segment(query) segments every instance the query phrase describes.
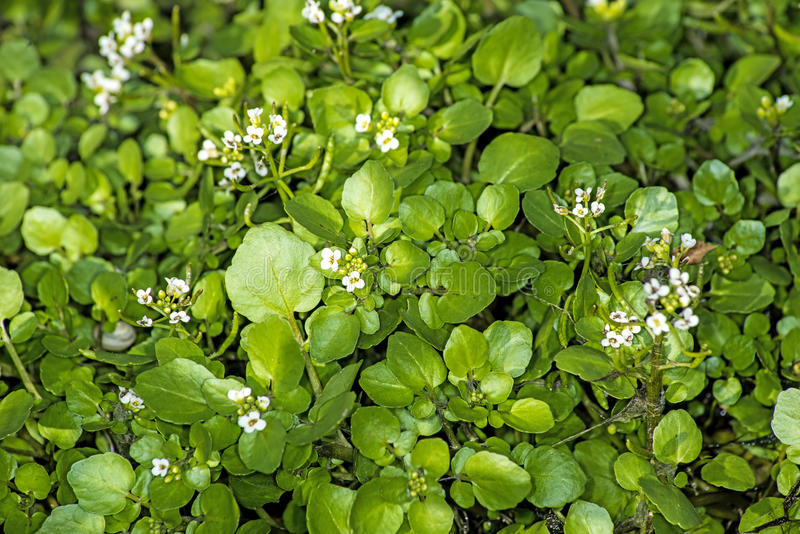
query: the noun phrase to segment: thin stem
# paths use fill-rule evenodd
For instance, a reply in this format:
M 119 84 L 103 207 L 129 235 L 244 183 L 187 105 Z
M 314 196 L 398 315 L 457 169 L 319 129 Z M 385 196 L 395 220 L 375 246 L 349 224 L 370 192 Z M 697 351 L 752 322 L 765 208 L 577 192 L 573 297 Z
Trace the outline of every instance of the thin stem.
M 466 183 L 469 180 L 472 163 L 477 146 L 477 138 L 471 141 L 467 147 L 462 164 L 461 181 Z M 485 107 L 491 109 L 499 95 L 500 91 L 504 85 L 504 80 L 500 79 L 495 85 L 486 100 Z
M 652 351 L 652 359 L 650 363 L 650 375 L 646 384 L 646 412 L 647 434 L 647 448 L 653 457 L 653 438 L 655 428 L 660 421 L 662 408 L 661 398 L 663 385 L 662 348 L 662 336 L 658 335 L 655 339 Z
M 238 333 L 239 325 L 239 314 L 234 311 L 233 316 L 232 324 L 230 333 L 226 338 L 223 343 L 220 347 L 214 354 L 210 356 L 210 360 L 216 358 L 223 354 L 227 349 L 234 341 Z
M 5 327 L 4 320 L 0 320 L 0 335 L 2 336 L 2 340 L 23 383 L 28 392 L 32 394 L 37 402 L 43 400 L 26 369 L 9 337 Z
M 294 335 L 300 347 L 304 360 L 306 369 L 315 397 L 319 397 L 322 393 L 322 385 L 316 370 L 308 352 L 305 348 L 305 341 L 294 316 L 292 315 L 289 319 L 289 323 L 292 329 Z

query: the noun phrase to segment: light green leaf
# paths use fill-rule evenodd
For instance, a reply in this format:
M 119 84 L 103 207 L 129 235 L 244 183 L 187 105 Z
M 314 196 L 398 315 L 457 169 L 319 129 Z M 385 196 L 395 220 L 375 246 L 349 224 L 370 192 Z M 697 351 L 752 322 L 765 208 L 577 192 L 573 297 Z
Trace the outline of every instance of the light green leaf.
M 613 534 L 614 530 L 614 524 L 607 510 L 600 506 L 591 502 L 580 500 L 571 505 L 564 526 L 564 534 Z
M 504 133 L 494 138 L 483 151 L 478 163 L 478 180 L 495 184 L 510 184 L 515 186 L 522 192 L 537 189 L 551 181 L 555 176 L 559 161 L 559 149 L 550 140 L 540 137 L 518 133 Z
M 332 484 L 326 483 L 318 486 L 314 489 L 309 499 L 306 517 L 306 524 L 310 534 L 352 534 L 353 531 L 350 526 L 350 513 L 356 498 L 356 491 Z
M 24 298 L 21 281 L 17 272 L 1 267 L 0 268 L 0 321 L 14 317 L 19 311 L 22 305 Z
M 368 221 L 374 224 L 380 224 L 386 220 L 392 208 L 394 185 L 391 177 L 382 165 L 378 161 L 369 160 L 357 171 L 345 181 L 342 193 L 342 207 L 350 218 L 359 221 Z
M 409 524 L 414 534 L 449 534 L 454 520 L 454 512 L 441 495 L 429 495 L 424 501 L 416 500 L 412 502 L 408 510 L 408 516 Z
M 452 374 L 458 378 L 464 378 L 470 373 L 483 366 L 488 359 L 489 347 L 487 340 L 480 332 L 466 325 L 458 325 L 452 331 L 443 352 L 445 363 Z
M 69 504 L 56 507 L 45 520 L 40 529 L 36 531 L 39 534 L 64 534 L 71 533 L 92 534 L 103 534 L 105 531 L 105 518 L 101 515 L 85 511 L 79 504 Z
M 205 380 L 215 377 L 212 373 L 203 366 L 193 361 L 183 358 L 177 358 L 164 365 L 145 371 L 138 375 L 134 391 L 144 400 L 146 406 L 152 410 L 162 420 L 178 424 L 190 424 L 210 417 L 214 413 L 207 405 L 202 393 L 202 385 Z
M 650 235 L 659 234 L 664 227 L 673 232 L 678 229 L 678 207 L 676 197 L 665 188 L 660 187 L 648 187 L 637 189 L 628 199 L 625 205 L 625 216 L 630 218 L 636 215 L 636 220 L 633 224 L 631 231 Z
M 493 114 L 491 109 L 485 107 L 478 101 L 471 98 L 467 98 L 439 111 L 429 119 L 429 128 L 432 135 L 452 145 L 467 143 L 475 139 L 491 125 Z
M 756 482 L 754 473 L 748 462 L 744 458 L 728 453 L 719 453 L 712 461 L 704 465 L 701 471 L 702 478 L 707 482 L 715 486 L 722 487 L 735 491 L 741 492 L 746 491 L 754 487 Z
M 535 447 L 525 459 L 525 466 L 533 481 L 533 491 L 528 498 L 536 507 L 560 509 L 566 504 L 575 500 L 583 494 L 587 481 L 587 477 L 571 453 L 564 447 L 556 449 L 548 446 Z
M 254 374 L 265 384 L 270 383 L 273 390 L 277 393 L 292 391 L 297 387 L 303 375 L 304 363 L 300 348 L 288 322 L 284 319 L 276 315 L 270 315 L 262 322 L 249 325 L 241 332 L 241 343 L 248 355 Z
M 529 19 L 522 16 L 512 16 L 497 25 L 484 35 L 472 57 L 472 67 L 475 77 L 484 85 L 507 85 L 520 88 L 534 78 L 541 68 L 543 49 L 537 26 Z
M 311 357 L 318 362 L 325 363 L 347 356 L 353 353 L 360 334 L 360 321 L 355 315 L 346 313 L 340 306 L 323 306 L 314 311 L 306 321 L 305 326 L 309 340 L 309 349 Z
M 411 64 L 404 64 L 385 80 L 382 86 L 381 97 L 387 109 L 394 114 L 402 114 L 406 117 L 413 117 L 422 111 L 427 105 L 429 90 L 427 85 L 420 77 L 415 66 Z
M 653 449 L 656 457 L 659 461 L 672 464 L 689 463 L 695 460 L 702 450 L 702 433 L 689 413 L 684 410 L 680 409 L 670 411 L 664 416 L 656 427 L 653 436 Z
M 94 455 L 74 463 L 67 474 L 67 479 L 78 500 L 80 505 L 84 510 L 102 515 L 108 515 L 118 513 L 125 507 L 128 494 L 134 483 L 134 472 L 129 462 L 121 456 L 110 452 Z
M 640 96 L 634 92 L 624 89 L 612 84 L 601 84 L 582 87 L 575 97 L 575 108 L 578 121 L 601 121 L 609 125 L 615 133 L 620 134 L 629 128 L 642 114 L 644 107 Z
M 800 389 L 796 388 L 788 388 L 778 394 L 777 399 L 771 423 L 771 427 L 775 435 L 782 443 L 796 447 L 800 447 Z
M 420 392 L 427 387 L 429 391 L 433 392 L 434 388 L 443 383 L 446 377 L 446 369 L 441 357 L 430 345 L 415 335 L 402 332 L 397 332 L 389 337 L 386 355 L 386 360 L 388 367 L 401 383 L 416 392 Z

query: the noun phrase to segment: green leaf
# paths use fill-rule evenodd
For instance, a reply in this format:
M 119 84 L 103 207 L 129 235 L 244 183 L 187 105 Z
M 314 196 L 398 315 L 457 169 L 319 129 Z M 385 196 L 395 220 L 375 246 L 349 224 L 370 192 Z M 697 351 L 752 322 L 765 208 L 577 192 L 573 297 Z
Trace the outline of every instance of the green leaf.
M 104 516 L 86 511 L 78 504 L 69 504 L 56 507 L 45 520 L 37 534 L 65 534 L 69 533 L 94 534 L 104 534 L 106 523 Z
M 384 360 L 364 369 L 359 378 L 359 385 L 365 392 L 372 401 L 379 405 L 391 408 L 397 408 L 408 406 L 413 401 L 414 393 L 411 389 L 402 384 L 389 368 Z
M 21 429 L 27 419 L 33 405 L 34 398 L 31 394 L 24 390 L 16 390 L 4 396 L 0 403 L 0 440 L 14 434 Z M 0 288 L 2 283 L 0 280 Z
M 495 184 L 510 184 L 515 186 L 522 192 L 537 189 L 551 181 L 555 177 L 557 168 L 559 164 L 559 149 L 550 140 L 540 137 L 517 133 L 504 133 L 494 138 L 483 151 L 478 163 L 478 180 Z
M 189 91 L 202 98 L 212 100 L 219 99 L 224 96 L 233 96 L 226 94 L 227 90 L 232 88 L 234 92 L 242 89 L 245 77 L 245 72 L 238 60 L 233 58 L 228 58 L 219 60 L 197 59 L 193 61 L 180 63 L 175 70 L 175 75 Z
M 800 204 L 800 163 L 794 163 L 779 175 L 777 183 L 777 192 L 778 198 L 783 206 L 788 207 L 794 207 Z M 3 208 L 0 206 L 0 221 L 3 221 L 2 212 Z M 0 225 L 0 235 L 3 234 L 1 223 Z M 0 185 L 0 193 L 2 190 L 2 185 Z
M 312 358 L 318 362 L 325 363 L 348 356 L 353 353 L 360 334 L 360 321 L 355 315 L 346 313 L 340 306 L 322 306 L 313 312 L 306 321 L 305 326 L 309 340 L 309 352 Z
M 199 513 L 203 518 L 203 522 L 195 529 L 195 534 L 234 534 L 239 524 L 240 511 L 232 492 L 228 487 L 222 484 L 212 484 L 205 491 L 201 493 L 197 502 Z
M 5 199 L 0 205 L 0 237 L 8 234 L 15 229 L 22 219 L 28 204 L 29 198 L 29 190 L 25 185 L 19 182 L 6 182 L 0 184 L 0 198 Z
M 575 108 L 578 121 L 601 121 L 605 123 L 617 134 L 624 132 L 640 117 L 644 109 L 641 97 L 635 93 L 612 84 L 601 84 L 582 87 L 575 97 Z
M 351 437 L 353 443 L 364 456 L 378 462 L 393 459 L 393 455 L 386 449 L 400 437 L 400 422 L 388 408 L 374 406 L 358 408 L 351 418 Z
M 752 85 L 757 86 L 767 80 L 770 76 L 780 65 L 781 61 L 778 56 L 765 54 L 748 54 L 735 62 L 727 71 L 724 78 L 724 84 L 728 87 L 730 91 L 734 91 L 744 85 Z
M 494 300 L 496 293 L 496 283 L 491 274 L 478 263 L 472 262 L 455 263 L 430 271 L 430 287 L 443 287 L 448 291 L 436 301 L 436 310 L 441 320 L 447 323 L 461 323 L 485 309 Z
M 424 501 L 416 500 L 411 503 L 408 510 L 408 521 L 414 534 L 449 534 L 454 520 L 454 512 L 441 495 L 429 495 Z
M 406 285 L 412 283 L 426 272 L 430 264 L 430 256 L 425 251 L 408 241 L 402 240 L 397 240 L 388 245 L 381 253 L 383 262 L 386 266 L 381 275 L 391 284 L 397 284 Z
M 324 279 L 322 274 L 309 264 L 309 259 L 314 253 L 314 249 L 295 235 L 272 223 L 265 223 L 248 231 L 233 257 L 226 273 L 225 282 L 233 308 L 253 322 L 261 322 L 274 313 L 291 318 L 295 312 L 305 312 L 314 309 L 320 300 Z
M 437 112 L 430 118 L 428 126 L 432 135 L 452 145 L 465 144 L 477 138 L 491 125 L 493 117 L 492 110 L 484 106 L 478 101 L 471 98 L 466 98 Z
M 607 375 L 613 370 L 613 366 L 610 361 L 609 357 L 603 352 L 584 345 L 576 345 L 565 348 L 558 353 L 555 358 L 556 365 L 562 370 L 580 376 L 583 380 L 590 381 L 596 380 Z
M 626 153 L 624 147 L 620 142 L 611 128 L 602 122 L 594 121 L 577 121 L 566 127 L 562 135 L 561 150 L 561 157 L 569 163 L 586 162 L 593 165 L 614 165 L 624 162 Z
M 182 480 L 174 480 L 166 483 L 163 477 L 156 477 L 149 483 L 148 490 L 152 505 L 156 509 L 163 512 L 179 509 L 190 501 L 194 495 L 195 491 Z
M 37 499 L 41 500 L 46 498 L 50 492 L 51 484 L 48 472 L 44 467 L 34 462 L 23 464 L 17 469 L 14 478 L 14 482 L 20 493 L 33 495 Z
M 724 163 L 715 159 L 703 162 L 694 175 L 692 181 L 692 188 L 698 201 L 705 206 L 721 205 L 726 207 L 735 202 L 739 194 L 739 186 L 733 171 Z
M 414 195 L 403 199 L 399 206 L 398 214 L 405 234 L 416 240 L 428 242 L 445 222 L 445 210 L 437 200 L 428 196 Z
M 319 440 L 337 429 L 350 412 L 355 402 L 356 394 L 351 391 L 345 391 L 324 402 L 320 399 L 312 410 L 312 424 L 296 426 L 287 436 L 287 442 L 296 446 L 304 445 Z
M 446 369 L 441 357 L 431 346 L 415 335 L 402 332 L 397 332 L 389 337 L 386 355 L 386 360 L 388 367 L 401 383 L 415 392 L 419 392 L 426 388 L 431 392 L 446 379 Z
M 480 332 L 466 325 L 458 325 L 452 331 L 443 352 L 445 363 L 452 374 L 458 378 L 463 378 L 484 365 L 488 359 L 489 347 L 487 340 Z
M 14 317 L 19 311 L 22 305 L 24 298 L 21 281 L 17 272 L 0 267 L 0 321 Z
M 476 214 L 491 225 L 495 230 L 504 230 L 513 224 L 519 211 L 520 203 L 519 192 L 515 186 L 510 184 L 499 184 L 497 185 L 490 185 L 485 188 L 478 199 L 476 205 Z
M 64 449 L 72 448 L 81 436 L 82 432 L 80 416 L 70 412 L 65 402 L 58 402 L 49 406 L 39 419 L 38 424 L 39 433 L 45 438 L 52 442 L 58 447 Z
M 630 452 L 623 452 L 617 459 L 614 464 L 614 474 L 619 485 L 623 488 L 630 491 L 640 491 L 639 479 L 643 476 L 649 474 L 654 475 L 655 473 L 652 464 L 647 460 Z
M 524 373 L 532 357 L 533 336 L 531 330 L 521 322 L 513 321 L 495 321 L 484 331 L 489 347 L 489 360 L 493 370 L 502 372 L 516 378 Z
M 778 394 L 777 399 L 771 423 L 771 427 L 775 435 L 782 443 L 796 447 L 800 447 L 800 389 L 796 388 L 788 388 Z
M 660 233 L 662 229 L 666 228 L 674 233 L 678 227 L 678 206 L 676 197 L 665 188 L 660 187 L 648 187 L 637 189 L 628 199 L 625 205 L 625 216 L 629 218 L 635 216 L 636 220 L 633 224 L 631 231 L 651 235 Z
M 672 464 L 689 463 L 695 460 L 701 452 L 703 439 L 702 433 L 695 423 L 691 415 L 683 409 L 669 411 L 661 420 L 656 427 L 653 436 L 653 449 L 656 457 L 659 461 Z
M 739 220 L 734 223 L 724 236 L 724 243 L 727 248 L 731 249 L 735 249 L 736 252 L 745 256 L 749 256 L 758 252 L 764 247 L 766 239 L 766 229 L 764 225 L 761 221 L 753 220 Z
M 641 477 L 638 481 L 646 497 L 650 500 L 669 523 L 679 526 L 684 529 L 691 529 L 701 524 L 701 519 L 694 507 L 687 497 L 675 486 L 663 484 L 655 475 L 648 474 Z
M 238 453 L 245 466 L 265 474 L 271 474 L 280 466 L 286 439 L 286 431 L 277 417 L 268 417 L 272 413 L 268 411 L 264 418 L 267 424 L 263 430 L 250 433 L 242 432 L 238 444 Z
M 701 100 L 710 96 L 713 91 L 715 80 L 715 75 L 712 69 L 701 59 L 692 57 L 685 59 L 676 67 L 672 71 L 670 75 L 670 88 L 673 93 L 680 96 L 686 94 L 690 95 L 696 100 Z
M 243 330 L 241 335 L 242 339 L 241 344 L 247 353 L 255 376 L 265 384 L 270 383 L 274 392 L 281 393 L 292 391 L 297 387 L 303 375 L 304 363 L 300 348 L 288 322 L 284 319 L 275 315 L 270 315 L 262 322 L 249 325 Z
M 750 313 L 764 308 L 772 302 L 775 295 L 775 290 L 772 285 L 756 274 L 743 281 L 734 281 L 715 274 L 712 278 L 710 297 L 710 308 L 723 313 Z
M 400 529 L 404 518 L 403 508 L 399 505 L 386 500 L 382 494 L 383 480 L 374 478 L 359 488 L 350 514 L 350 526 L 355 534 L 373 534 L 377 532 L 388 534 L 394 534 Z
M 346 245 L 346 237 L 340 233 L 344 223 L 341 215 L 329 201 L 316 195 L 307 193 L 296 196 L 285 203 L 284 207 L 286 212 L 302 226 L 319 237 L 341 246 Z
M 342 207 L 350 219 L 361 221 L 368 221 L 373 224 L 380 224 L 386 220 L 391 210 L 393 203 L 394 184 L 391 177 L 383 166 L 377 161 L 369 160 L 357 171 L 346 180 L 342 192 Z
M 4 77 L 14 81 L 19 81 L 27 79 L 40 68 L 40 60 L 37 48 L 25 39 L 7 39 L 0 47 L 0 72 Z
M 541 68 L 543 49 L 539 32 L 532 20 L 522 16 L 512 16 L 498 24 L 484 35 L 472 57 L 472 68 L 475 76 L 483 85 L 508 85 L 514 87 L 521 87 L 533 79 Z
M 34 206 L 26 211 L 23 217 L 21 231 L 26 247 L 36 254 L 44 256 L 54 251 L 61 246 L 62 233 L 66 223 L 66 219 L 56 209 L 38 206 Z
M 142 153 L 138 143 L 134 138 L 126 138 L 120 145 L 117 152 L 119 170 L 128 182 L 137 186 L 141 185 L 143 173 L 143 164 Z
M 356 491 L 331 484 L 327 483 L 316 486 L 309 499 L 306 516 L 306 524 L 310 534 L 350 534 L 354 531 L 350 528 L 350 514 L 356 498 Z
M 67 474 L 67 479 L 78 500 L 80 505 L 84 510 L 102 515 L 110 515 L 121 511 L 127 503 L 127 496 L 134 483 L 134 472 L 129 462 L 121 456 L 110 452 L 94 455 L 74 463 Z
M 412 117 L 418 114 L 427 106 L 429 91 L 427 84 L 421 79 L 415 66 L 411 64 L 404 64 L 383 82 L 381 93 L 382 101 L 391 114 L 402 114 L 406 117 Z
M 712 461 L 704 465 L 701 471 L 702 478 L 707 482 L 715 486 L 722 487 L 735 491 L 741 492 L 746 491 L 754 487 L 756 482 L 754 473 L 746 460 L 738 456 L 728 453 L 719 453 Z
M 502 455 L 487 451 L 480 451 L 469 457 L 464 464 L 464 472 L 472 482 L 474 495 L 480 504 L 490 510 L 501 510 L 513 508 L 523 500 L 531 490 L 531 478 L 527 471 L 506 457 Z
M 509 410 L 500 412 L 502 419 L 511 427 L 522 432 L 531 433 L 541 433 L 546 432 L 552 428 L 555 424 L 551 410 L 549 406 L 546 402 L 532 398 L 524 398 L 514 401 Z
M 528 221 L 542 233 L 552 237 L 560 237 L 564 235 L 566 218 L 554 212 L 553 207 L 553 203 L 546 191 L 538 190 L 533 190 L 526 193 L 523 198 L 522 203 L 522 209 Z
M 614 524 L 607 510 L 599 505 L 586 501 L 580 500 L 571 505 L 564 526 L 564 534 L 613 534 L 614 530 Z
M 525 468 L 531 476 L 533 481 L 533 491 L 528 498 L 536 507 L 560 509 L 566 504 L 575 500 L 583 494 L 587 481 L 587 477 L 571 453 L 565 448 L 554 448 L 547 446 L 540 446 L 532 450 L 525 460 Z
M 410 461 L 413 466 L 424 469 L 426 478 L 430 477 L 435 480 L 440 478 L 449 470 L 450 464 L 450 454 L 447 444 L 444 440 L 437 438 L 431 438 L 418 441 L 411 453 Z
M 142 372 L 137 378 L 135 388 L 136 392 L 144 401 L 146 406 L 152 410 L 162 420 L 178 424 L 190 424 L 210 417 L 214 412 L 207 406 L 202 393 L 202 386 L 204 381 L 215 376 L 203 366 L 193 361 L 183 358 L 177 358 L 164 365 Z

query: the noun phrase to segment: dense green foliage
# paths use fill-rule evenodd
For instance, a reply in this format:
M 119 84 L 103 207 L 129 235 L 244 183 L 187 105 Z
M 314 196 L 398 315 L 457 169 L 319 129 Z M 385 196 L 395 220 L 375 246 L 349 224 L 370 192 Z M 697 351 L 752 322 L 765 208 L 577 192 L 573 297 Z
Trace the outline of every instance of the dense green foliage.
M 400 2 L 391 9 L 371 0 L 178 1 L 0 1 L 0 461 L 0 522 L 7 534 L 195 533 L 430 534 L 493 532 L 508 534 L 800 532 L 800 458 L 800 144 L 799 11 L 789 0 L 471 1 Z

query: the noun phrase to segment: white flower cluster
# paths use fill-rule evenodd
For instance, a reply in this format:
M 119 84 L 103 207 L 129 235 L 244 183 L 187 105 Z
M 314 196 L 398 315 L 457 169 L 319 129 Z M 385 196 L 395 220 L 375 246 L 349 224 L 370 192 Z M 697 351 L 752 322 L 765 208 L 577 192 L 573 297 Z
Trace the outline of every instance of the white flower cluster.
M 306 0 L 305 5 L 302 11 L 302 16 L 306 19 L 313 24 L 321 24 L 325 19 L 325 15 L 324 11 L 320 8 L 320 2 L 312 0 Z
M 240 405 L 237 411 L 238 415 L 238 425 L 247 433 L 252 433 L 266 429 L 266 421 L 261 417 L 263 412 L 266 412 L 270 404 L 270 399 L 266 396 L 258 396 L 254 399 L 252 395 L 252 390 L 248 387 L 244 387 L 238 390 L 234 389 L 228 391 L 227 396 L 230 400 Z
M 697 325 L 699 321 L 690 306 L 693 300 L 699 296 L 700 292 L 698 287 L 689 283 L 689 275 L 677 268 L 670 268 L 669 273 L 669 284 L 661 284 L 657 279 L 652 278 L 644 284 L 644 291 L 648 302 L 654 309 L 657 302 L 659 303 L 670 313 L 676 312 L 678 317 L 673 322 L 673 326 L 680 330 L 687 330 Z M 654 311 L 646 320 L 647 325 L 652 329 L 655 335 L 669 332 L 669 326 L 667 317 L 659 311 Z M 678 308 L 683 308 L 681 312 L 677 312 Z
M 393 11 L 390 7 L 383 5 L 378 5 L 374 10 L 364 16 L 364 20 L 375 19 L 382 20 L 390 24 L 395 23 L 399 18 L 403 16 L 403 11 L 399 10 Z
M 152 294 L 152 288 L 133 290 L 139 304 L 153 308 L 160 312 L 163 316 L 168 317 L 170 324 L 187 323 L 192 319 L 186 311 L 173 309 L 177 306 L 188 307 L 191 303 L 188 298 L 184 298 L 190 291 L 189 285 L 185 280 L 175 277 L 170 278 L 165 278 L 167 285 L 166 290 L 160 290 L 158 294 L 158 300 L 154 301 Z M 144 327 L 152 327 L 154 320 L 146 315 L 135 322 Z
M 575 205 L 571 211 L 572 215 L 580 219 L 588 217 L 597 217 L 605 211 L 605 205 L 600 201 L 604 198 L 605 192 L 605 184 L 598 188 L 595 195 L 595 200 L 591 202 L 591 186 L 585 189 L 579 188 L 574 189 L 575 201 Z M 570 212 L 567 207 L 554 203 L 553 208 L 556 213 L 563 216 L 567 216 Z
M 663 257 L 664 261 L 673 259 L 671 255 L 670 248 L 672 238 L 672 234 L 667 228 L 663 228 L 660 235 L 660 239 L 654 238 L 646 237 L 642 247 L 646 249 L 657 257 Z M 680 253 L 682 254 L 695 246 L 697 242 L 690 233 L 684 233 L 680 236 L 681 246 Z M 648 269 L 655 267 L 655 262 L 651 256 L 643 256 L 639 264 L 636 268 L 643 268 Z
M 339 261 L 342 257 L 341 251 L 328 248 L 324 248 L 321 252 L 322 258 L 320 265 L 321 269 L 339 273 L 344 275 L 342 279 L 342 284 L 348 292 L 352 293 L 357 289 L 363 289 L 365 286 L 365 282 L 361 275 L 366 268 L 366 264 L 357 254 L 357 250 L 351 247 L 348 252 L 344 257 L 346 263 L 340 268 Z
M 387 112 L 381 112 L 381 117 L 375 126 L 375 142 L 382 153 L 386 153 L 392 150 L 399 148 L 399 141 L 395 136 L 396 129 L 399 123 L 399 118 L 390 116 Z M 356 132 L 363 133 L 370 131 L 372 128 L 372 122 L 370 114 L 358 114 L 355 121 L 355 128 Z
M 362 12 L 362 7 L 353 0 L 330 0 L 328 5 L 332 12 L 330 16 L 332 23 L 341 24 L 347 21 L 351 21 Z
M 149 17 L 138 23 L 132 23 L 130 13 L 126 10 L 123 14 L 112 22 L 113 29 L 106 35 L 99 38 L 100 55 L 106 58 L 111 69 L 111 76 L 106 76 L 102 71 L 97 70 L 90 74 L 85 72 L 80 79 L 95 93 L 94 102 L 98 107 L 101 114 L 107 114 L 111 104 L 115 102 L 122 88 L 122 83 L 130 79 L 130 73 L 125 67 L 126 61 L 143 52 L 150 37 L 153 26 L 153 22 Z
M 240 182 L 246 175 L 246 170 L 239 161 L 233 161 L 223 172 L 224 178 L 218 182 L 221 187 L 226 187 Z
M 641 331 L 641 327 L 638 323 L 639 319 L 635 316 L 628 317 L 626 313 L 620 309 L 611 313 L 609 317 L 615 325 L 606 323 L 604 327 L 604 338 L 600 344 L 605 347 L 618 348 L 621 346 L 631 346 L 634 340 L 634 336 Z
M 145 403 L 138 395 L 137 397 L 135 390 L 120 386 L 119 389 L 119 399 L 122 404 L 132 412 L 135 413 L 140 411 L 145 408 Z

